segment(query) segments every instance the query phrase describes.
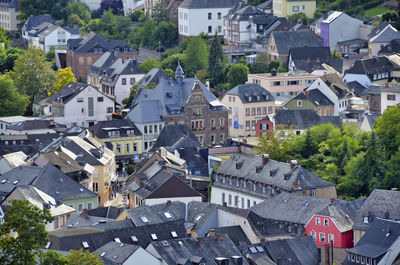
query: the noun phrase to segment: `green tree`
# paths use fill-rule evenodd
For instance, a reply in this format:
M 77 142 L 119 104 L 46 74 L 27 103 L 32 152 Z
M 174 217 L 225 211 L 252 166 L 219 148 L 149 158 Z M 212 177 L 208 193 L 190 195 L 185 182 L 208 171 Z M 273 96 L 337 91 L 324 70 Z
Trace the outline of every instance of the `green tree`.
M 193 77 L 197 71 L 207 69 L 208 64 L 208 53 L 205 41 L 201 39 L 202 38 L 198 37 L 191 37 L 187 47 L 184 53 L 185 57 L 183 62 L 185 74 L 190 77 Z
M 400 148 L 391 158 L 386 164 L 386 173 L 384 179 L 382 183 L 382 188 L 387 189 L 396 188 L 400 189 Z
M 15 85 L 20 93 L 26 94 L 30 97 L 30 101 L 33 102 L 39 98 L 39 96 L 48 94 L 46 92 L 50 91 L 54 88 L 55 78 L 55 74 L 51 67 L 51 63 L 46 60 L 46 53 L 38 48 L 30 47 L 25 51 L 24 55 L 19 57 L 15 62 L 14 70 L 8 73 L 13 80 Z
M 20 18 L 23 22 L 25 20 L 31 15 L 51 15 L 54 20 L 65 19 L 65 14 L 64 9 L 67 5 L 69 1 L 67 0 L 18 0 L 18 6 L 20 13 L 21 11 Z
M 90 12 L 88 7 L 85 3 L 79 2 L 69 2 L 64 10 L 65 14 L 67 20 L 66 21 L 68 25 L 72 27 L 76 26 L 80 28 L 84 27 L 90 20 L 91 19 Z
M 178 67 L 178 62 L 182 62 L 184 59 L 184 55 L 179 53 L 177 53 L 169 56 L 163 60 L 161 62 L 162 68 L 165 69 L 176 69 L 177 65 Z
M 227 75 L 227 79 L 232 88 L 239 84 L 243 84 L 247 81 L 247 77 L 249 73 L 249 68 L 244 64 L 239 63 L 231 66 Z
M 178 29 L 176 25 L 173 22 L 169 21 L 161 21 L 157 26 L 153 32 L 152 35 L 154 45 L 158 45 L 157 40 L 159 41 L 161 45 L 170 46 L 177 41 L 178 33 Z
M 7 49 L 0 49 L 0 73 L 4 73 L 13 70 L 15 62 L 24 52 L 24 50 L 17 48 L 11 47 Z
M 52 250 L 47 250 L 47 251 L 42 253 L 40 256 L 40 265 L 67 265 L 67 261 L 65 259 L 59 252 Z
M 3 74 L 0 78 L 0 94 L 2 95 L 0 99 L 0 116 L 7 116 L 22 115 L 25 111 L 29 103 L 29 98 L 25 96 L 18 93 L 15 87 L 13 81 L 8 77 Z
M 63 69 L 59 69 L 56 75 L 56 82 L 55 89 L 50 92 L 53 94 L 57 92 L 63 88 L 71 82 L 75 82 L 76 80 L 74 73 L 72 71 L 71 67 L 67 67 Z
M 130 17 L 133 22 L 137 22 L 141 20 L 144 16 L 144 11 L 142 10 L 137 9 L 133 12 L 132 13 Z
M 278 60 L 274 60 L 270 62 L 269 65 L 269 70 L 271 71 L 273 69 L 277 70 L 280 65 L 280 61 Z
M 341 57 L 337 52 L 335 48 L 331 53 L 331 58 L 334 59 L 341 59 Z
M 103 265 L 104 263 L 99 258 L 97 254 L 93 254 L 88 251 L 84 251 L 82 249 L 78 250 L 71 250 L 71 254 L 65 256 L 68 265 Z
M 36 264 L 36 257 L 38 253 L 41 253 L 41 246 L 47 243 L 48 239 L 48 235 L 45 226 L 47 223 L 52 222 L 54 218 L 51 215 L 49 210 L 44 207 L 42 211 L 38 207 L 31 205 L 28 201 L 14 200 L 10 208 L 6 213 L 4 217 L 4 223 L 0 225 L 0 247 L 3 251 L 0 251 L 0 264 L 22 264 L 26 265 L 31 264 Z M 17 238 L 11 237 L 6 237 L 4 236 L 13 232 L 17 234 Z
M 5 28 L 0 28 L 0 44 L 3 44 L 3 48 L 9 48 L 9 47 L 11 43 L 11 41 L 6 34 L 5 30 L 3 29 Z
M 212 40 L 210 48 L 208 63 L 210 82 L 211 87 L 213 87 L 218 84 L 220 83 L 224 83 L 225 82 L 224 73 L 224 67 L 225 69 L 224 60 L 224 55 L 220 39 L 218 37 L 216 32 L 213 40 Z
M 384 153 L 386 160 L 390 160 L 392 155 L 396 153 L 400 146 L 400 105 L 396 105 L 386 109 L 382 115 L 378 117 L 374 125 L 374 129 L 377 137 L 382 145 L 384 149 Z
M 130 94 L 128 98 L 123 99 L 122 103 L 124 104 L 125 108 L 130 108 L 132 102 L 136 95 L 137 91 L 139 85 L 138 84 L 134 84 L 131 89 Z
M 140 65 L 139 67 L 143 72 L 147 73 L 152 69 L 156 67 L 161 67 L 161 63 L 157 61 L 152 58 L 149 58 L 141 64 Z
M 152 11 L 152 18 L 157 24 L 163 22 L 163 21 L 166 22 L 169 20 L 167 6 L 166 8 L 166 4 L 164 1 L 160 1 L 154 5 L 154 7 Z
M 158 45 L 158 42 L 153 39 L 153 35 L 152 33 L 156 27 L 157 26 L 155 22 L 151 19 L 149 18 L 145 20 L 140 29 L 138 29 L 141 37 L 141 45 L 144 46 L 149 46 Z
M 297 23 L 301 23 L 307 26 L 308 24 L 309 26 L 309 19 L 305 13 L 301 12 L 288 16 L 288 21 L 294 22 Z

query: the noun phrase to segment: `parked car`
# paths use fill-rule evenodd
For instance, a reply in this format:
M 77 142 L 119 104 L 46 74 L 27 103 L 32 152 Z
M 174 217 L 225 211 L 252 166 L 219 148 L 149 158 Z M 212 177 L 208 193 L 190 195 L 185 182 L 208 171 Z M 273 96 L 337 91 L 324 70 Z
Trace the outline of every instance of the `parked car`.
M 359 54 L 356 52 L 348 52 L 350 53 L 343 54 L 343 58 L 348 58 L 352 56 L 356 56 Z

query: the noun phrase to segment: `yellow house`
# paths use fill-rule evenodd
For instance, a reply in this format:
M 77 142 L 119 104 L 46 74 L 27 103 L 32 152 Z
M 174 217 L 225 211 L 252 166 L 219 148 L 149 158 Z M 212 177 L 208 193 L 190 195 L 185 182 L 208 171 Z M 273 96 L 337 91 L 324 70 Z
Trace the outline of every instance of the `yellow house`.
M 303 1 L 291 0 L 273 0 L 273 14 L 279 17 L 286 17 L 299 13 L 303 13 L 307 15 L 307 17 L 312 18 L 316 9 L 316 0 L 307 0 Z

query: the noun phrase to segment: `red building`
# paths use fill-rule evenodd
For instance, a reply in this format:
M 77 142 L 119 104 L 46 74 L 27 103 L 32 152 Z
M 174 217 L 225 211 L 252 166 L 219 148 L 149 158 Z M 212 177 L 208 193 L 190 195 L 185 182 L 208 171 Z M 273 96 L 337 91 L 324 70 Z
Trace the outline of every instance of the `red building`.
M 273 124 L 271 120 L 270 120 L 268 116 L 265 116 L 265 117 L 256 123 L 256 136 L 259 137 L 259 136 L 267 133 L 268 132 L 273 130 Z
M 308 236 L 312 236 L 315 241 L 318 248 L 324 245 L 331 245 L 332 241 L 334 247 L 343 248 L 350 248 L 354 247 L 353 238 L 353 228 L 356 210 L 360 209 L 365 200 L 359 200 L 351 202 L 339 200 L 332 203 L 324 209 L 313 216 L 305 226 L 305 230 Z

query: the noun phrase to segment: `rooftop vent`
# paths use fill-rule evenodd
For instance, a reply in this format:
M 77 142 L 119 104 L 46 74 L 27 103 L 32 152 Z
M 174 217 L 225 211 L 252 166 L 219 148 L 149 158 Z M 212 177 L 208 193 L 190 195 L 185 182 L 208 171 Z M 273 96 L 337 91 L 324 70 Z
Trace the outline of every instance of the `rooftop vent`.
M 140 216 L 140 220 L 141 218 L 142 222 L 147 223 L 148 221 L 148 219 L 144 216 Z
M 152 235 L 151 233 L 151 237 L 153 240 L 157 240 L 158 239 L 157 235 L 153 233 Z
M 138 241 L 137 237 L 135 236 L 131 236 L 131 240 L 135 243 L 139 242 Z
M 88 242 L 84 241 L 82 243 L 83 248 L 89 248 L 89 246 Z
M 177 238 L 178 236 L 176 232 L 177 231 L 171 231 L 171 234 L 173 238 Z

